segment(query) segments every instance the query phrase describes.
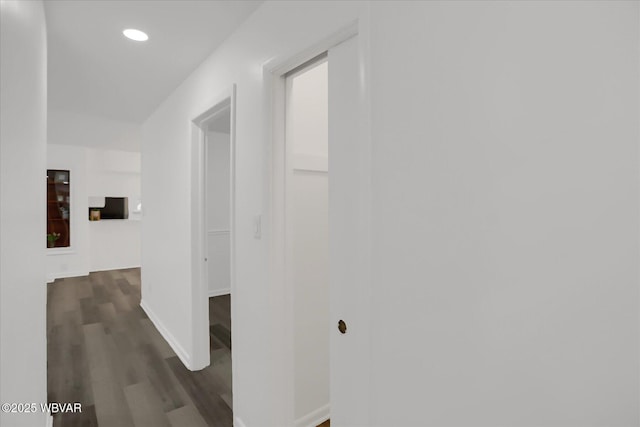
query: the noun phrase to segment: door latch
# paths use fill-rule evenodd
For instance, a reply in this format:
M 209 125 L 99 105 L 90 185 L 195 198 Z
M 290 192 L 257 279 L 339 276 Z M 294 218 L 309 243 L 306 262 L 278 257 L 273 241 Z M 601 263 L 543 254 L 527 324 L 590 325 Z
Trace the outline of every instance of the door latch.
M 338 325 L 338 331 L 339 329 L 340 333 L 345 334 L 347 329 L 347 325 L 346 324 L 343 320 L 339 320 Z

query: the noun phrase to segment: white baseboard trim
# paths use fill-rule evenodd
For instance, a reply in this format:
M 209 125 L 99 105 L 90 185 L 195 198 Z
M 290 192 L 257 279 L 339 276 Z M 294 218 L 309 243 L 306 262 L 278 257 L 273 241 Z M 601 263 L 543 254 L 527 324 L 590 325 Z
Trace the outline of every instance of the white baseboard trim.
M 208 295 L 209 297 L 213 297 L 230 294 L 231 293 L 230 288 L 225 288 L 227 289 L 215 290 L 209 290 Z
M 108 271 L 126 269 L 139 268 L 142 266 L 139 264 L 135 265 L 123 266 L 122 265 L 113 267 L 105 268 L 103 268 L 91 269 L 91 272 L 95 272 Z
M 61 279 L 66 278 L 88 276 L 92 272 L 96 272 L 118 270 L 125 269 L 140 268 L 140 265 L 133 265 L 129 266 L 120 266 L 109 268 L 99 269 L 95 269 L 88 271 L 81 271 L 61 272 L 49 274 L 47 276 L 47 283 L 53 283 L 57 279 Z
M 140 306 L 145 312 L 158 331 L 171 347 L 187 369 L 192 370 L 191 358 L 188 354 L 162 322 L 149 306 L 142 299 Z
M 239 418 L 238 417 L 234 417 L 233 427 L 246 427 L 246 426 L 243 421 Z
M 46 414 L 46 416 L 45 427 L 53 427 L 53 416 L 50 414 Z
M 314 427 L 329 419 L 330 417 L 330 406 L 331 405 L 327 404 L 319 408 L 296 420 L 295 419 L 294 426 L 297 427 Z
M 47 283 L 52 283 L 57 279 L 76 277 L 88 276 L 89 275 L 89 271 L 71 271 L 69 272 L 61 272 L 49 274 L 47 276 Z

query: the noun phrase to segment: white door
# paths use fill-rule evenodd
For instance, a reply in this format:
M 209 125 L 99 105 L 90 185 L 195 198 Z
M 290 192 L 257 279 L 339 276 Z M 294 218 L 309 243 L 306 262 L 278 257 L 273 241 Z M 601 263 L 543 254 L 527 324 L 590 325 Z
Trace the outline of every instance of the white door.
M 358 42 L 358 38 L 354 37 L 328 50 L 329 72 L 329 265 L 330 299 L 330 395 L 331 426 L 339 427 L 365 426 L 369 424 L 370 332 L 368 317 L 369 302 L 370 198 L 369 142 L 363 132 L 364 108 Z M 346 323 L 346 330 L 344 334 L 338 330 L 339 319 Z

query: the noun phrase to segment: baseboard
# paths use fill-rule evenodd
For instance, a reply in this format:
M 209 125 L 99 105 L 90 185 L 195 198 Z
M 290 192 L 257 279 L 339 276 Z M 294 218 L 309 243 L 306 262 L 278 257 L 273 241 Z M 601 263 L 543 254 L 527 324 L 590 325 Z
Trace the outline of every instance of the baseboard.
M 52 283 L 57 279 L 76 277 L 88 276 L 89 275 L 89 271 L 72 271 L 70 272 L 62 272 L 50 274 L 47 275 L 47 283 Z
M 105 268 L 91 269 L 91 272 L 99 272 L 106 271 L 119 270 L 126 269 L 139 268 L 142 266 L 139 264 L 135 265 L 125 266 L 119 266 L 115 267 Z
M 50 414 L 46 414 L 46 418 L 45 427 L 53 427 L 53 416 Z
M 330 406 L 331 405 L 327 404 L 319 408 L 296 420 L 295 419 L 294 426 L 297 427 L 315 427 L 322 423 L 330 418 Z
M 246 427 L 246 426 L 239 417 L 234 417 L 233 427 Z
M 171 333 L 160 320 L 150 307 L 146 303 L 145 301 L 141 301 L 140 306 L 145 312 L 156 328 L 165 340 L 171 347 L 187 369 L 192 370 L 191 358 L 188 354 Z
M 118 270 L 125 269 L 140 268 L 140 265 L 133 265 L 129 266 L 120 266 L 111 268 L 97 269 L 93 269 L 90 271 L 82 271 L 62 272 L 50 274 L 47 275 L 47 283 L 53 283 L 57 279 L 61 279 L 66 278 L 88 276 L 92 272 L 96 272 Z
M 225 289 L 217 290 L 209 290 L 208 295 L 209 297 L 213 297 L 230 294 L 231 292 L 229 288 Z
M 108 271 L 119 270 L 136 268 L 140 268 L 142 266 L 139 264 L 135 264 L 133 265 L 126 265 L 124 266 L 120 265 L 116 267 L 101 268 L 91 269 L 91 272 L 97 272 Z

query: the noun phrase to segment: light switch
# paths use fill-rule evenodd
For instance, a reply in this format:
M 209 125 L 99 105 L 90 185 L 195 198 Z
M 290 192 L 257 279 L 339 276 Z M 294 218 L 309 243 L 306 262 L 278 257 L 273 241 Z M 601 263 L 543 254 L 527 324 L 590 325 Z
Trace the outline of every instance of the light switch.
M 261 215 L 259 214 L 254 217 L 254 238 L 257 239 L 261 239 Z

